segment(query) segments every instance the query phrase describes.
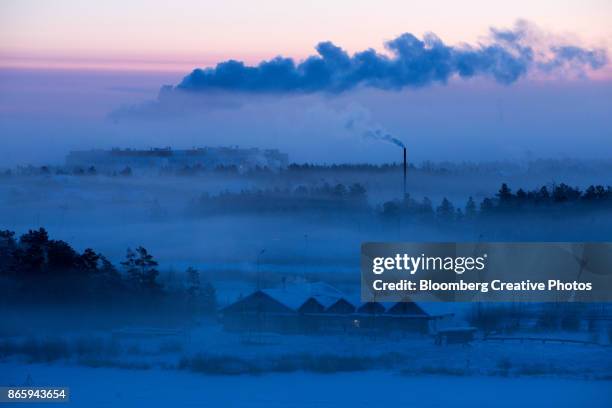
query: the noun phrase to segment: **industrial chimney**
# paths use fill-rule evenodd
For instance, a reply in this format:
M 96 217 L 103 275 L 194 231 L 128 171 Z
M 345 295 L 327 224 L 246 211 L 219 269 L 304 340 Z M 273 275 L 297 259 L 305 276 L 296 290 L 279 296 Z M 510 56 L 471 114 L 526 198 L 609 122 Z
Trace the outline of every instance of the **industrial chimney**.
M 405 146 L 403 149 L 403 195 L 402 200 L 404 200 L 406 195 L 406 187 L 407 167 L 407 152 Z

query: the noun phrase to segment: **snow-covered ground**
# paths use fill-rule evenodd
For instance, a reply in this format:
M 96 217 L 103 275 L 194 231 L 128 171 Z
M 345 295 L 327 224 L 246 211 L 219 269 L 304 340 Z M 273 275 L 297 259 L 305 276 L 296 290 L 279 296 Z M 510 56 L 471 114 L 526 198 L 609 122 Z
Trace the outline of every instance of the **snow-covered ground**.
M 504 378 L 498 377 L 406 376 L 386 371 L 372 371 L 336 374 L 317 374 L 305 373 L 229 376 L 209 376 L 170 370 L 153 369 L 144 371 L 34 364 L 28 365 L 2 363 L 0 367 L 0 384 L 20 385 L 29 375 L 35 385 L 54 385 L 71 387 L 71 407 L 169 407 L 173 406 L 286 408 L 291 407 L 447 407 L 556 407 L 612 407 L 612 383 L 608 381 L 592 381 L 549 378 Z
M 533 341 L 489 341 L 477 340 L 468 345 L 436 346 L 432 337 L 421 335 L 400 336 L 389 333 L 382 335 L 296 335 L 228 333 L 215 323 L 207 323 L 192 329 L 159 332 L 142 329 L 119 330 L 108 332 L 74 332 L 52 337 L 15 336 L 0 338 L 0 362 L 22 364 L 48 362 L 88 367 L 109 367 L 144 370 L 161 369 L 180 371 L 192 371 L 199 374 L 229 374 L 291 372 L 345 372 L 387 369 L 413 376 L 425 374 L 450 374 L 458 376 L 527 377 L 550 377 L 570 379 L 612 380 L 612 347 L 603 345 Z M 557 332 L 547 335 L 557 338 L 577 339 L 575 334 Z M 530 337 L 546 338 L 546 333 L 530 333 Z
M 606 345 L 517 341 L 502 342 L 477 340 L 469 345 L 436 346 L 432 337 L 420 335 L 288 335 L 227 333 L 217 324 L 209 322 L 191 329 L 173 330 L 134 328 L 106 332 L 92 331 L 64 332 L 56 337 L 6 336 L 0 339 L 0 386 L 70 386 L 73 407 L 120 407 L 124 406 L 284 407 L 446 407 L 612 407 L 612 349 Z M 547 336 L 577 339 L 578 334 L 555 332 Z

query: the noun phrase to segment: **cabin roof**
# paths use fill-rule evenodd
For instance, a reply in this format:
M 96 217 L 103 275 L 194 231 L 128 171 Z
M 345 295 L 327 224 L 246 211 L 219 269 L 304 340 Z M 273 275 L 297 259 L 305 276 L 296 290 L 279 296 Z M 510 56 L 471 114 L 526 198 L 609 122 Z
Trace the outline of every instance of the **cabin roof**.
M 304 283 L 289 285 L 283 288 L 263 289 L 262 292 L 290 308 L 294 310 L 298 309 L 311 298 L 315 300 L 324 307 L 327 308 L 342 298 L 347 298 L 342 292 L 330 285 L 322 282 L 317 282 L 313 283 Z
M 381 313 L 387 314 L 392 314 L 396 316 L 408 316 L 437 317 L 447 315 L 454 314 L 453 305 L 440 302 L 414 302 L 414 307 L 398 307 L 398 302 L 361 302 L 359 298 L 347 296 L 342 292 L 329 284 L 322 282 L 315 282 L 311 283 L 302 283 L 287 285 L 281 288 L 262 289 L 254 293 L 261 293 L 296 313 L 307 302 L 311 299 L 317 302 L 326 310 L 339 301 L 342 300 L 355 307 L 355 312 L 360 313 L 360 309 L 369 303 L 381 305 Z M 250 295 L 245 298 L 239 300 L 234 303 L 227 306 L 224 310 L 231 310 L 237 303 L 246 301 L 248 302 L 252 295 Z M 372 305 L 368 305 L 367 309 L 370 309 Z

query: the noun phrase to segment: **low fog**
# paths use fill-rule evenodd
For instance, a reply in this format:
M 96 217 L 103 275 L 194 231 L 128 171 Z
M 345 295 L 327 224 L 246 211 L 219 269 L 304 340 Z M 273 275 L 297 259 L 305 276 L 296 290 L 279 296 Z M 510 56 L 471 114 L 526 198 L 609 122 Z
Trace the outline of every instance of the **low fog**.
M 612 84 L 581 81 L 520 82 L 508 87 L 483 80 L 456 80 L 445 86 L 389 92 L 362 89 L 336 96 L 231 96 L 232 103 L 180 114 L 162 111 L 158 116 L 114 115 L 121 107 L 139 106 L 155 98 L 160 82 L 176 82 L 181 75 L 44 71 L 3 71 L 1 125 L 4 136 L 0 167 L 14 170 L 22 166 L 61 166 L 69 150 L 120 147 L 146 148 L 164 146 L 178 147 L 239 145 L 281 149 L 294 163 L 399 163 L 402 159 L 400 147 L 367 136 L 367 131 L 381 131 L 395 136 L 407 146 L 409 164 L 425 168 L 429 160 L 448 172 L 409 171 L 408 191 L 414 199 L 430 198 L 435 206 L 445 197 L 461 208 L 471 195 L 476 200 L 495 195 L 502 181 L 523 189 L 563 182 L 575 186 L 610 183 L 608 163 L 597 159 L 606 157 L 611 139 L 607 118 Z M 305 258 L 322 268 L 321 256 L 333 264 L 353 265 L 360 241 L 369 240 L 476 238 L 475 234 L 406 229 L 400 233 L 392 228 L 373 226 L 377 221 L 319 222 L 276 214 L 226 214 L 208 217 L 189 214 L 188 207 L 203 194 L 246 189 L 295 188 L 300 185 L 361 183 L 367 190 L 368 202 L 372 209 L 401 195 L 401 170 L 382 172 L 339 172 L 329 171 L 257 176 L 205 174 L 197 177 L 138 175 L 129 178 L 57 176 L 15 176 L 1 179 L 0 200 L 3 227 L 20 232 L 40 226 L 81 248 L 92 246 L 114 259 L 120 259 L 128 246 L 145 245 L 169 267 L 229 261 L 239 267 L 253 268 L 254 257 L 263 248 L 267 249 L 263 262 Z M 460 163 L 501 162 L 470 174 Z M 539 168 L 532 164 L 541 157 L 559 159 Z
M 0 75 L 0 131 L 3 135 L 0 153 L 0 167 L 23 165 L 61 164 L 68 151 L 76 149 L 123 147 L 145 148 L 167 146 L 178 148 L 237 145 L 245 147 L 277 148 L 289 154 L 292 162 L 339 163 L 388 163 L 398 160 L 396 147 L 363 136 L 369 131 L 383 130 L 408 146 L 410 162 L 439 161 L 526 160 L 540 158 L 604 158 L 612 146 L 609 122 L 611 83 L 603 81 L 563 80 L 523 80 L 511 85 L 501 85 L 485 79 L 451 80 L 449 84 L 391 92 L 367 89 L 360 89 L 339 95 L 303 95 L 295 96 L 233 95 L 215 94 L 214 103 L 178 112 L 165 110 L 135 114 L 132 109 L 155 102 L 161 84 L 179 82 L 180 74 L 139 74 L 115 72 L 21 71 L 1 70 Z M 346 124 L 359 117 L 359 127 L 351 128 Z
M 563 207 L 560 216 L 542 216 L 525 211 L 473 220 L 447 222 L 442 219 L 421 219 L 417 214 L 389 215 L 385 205 L 401 198 L 403 186 L 401 165 L 381 167 L 298 167 L 277 171 L 249 171 L 244 173 L 212 170 L 194 174 L 172 173 L 151 169 L 124 176 L 103 173 L 79 174 L 64 173 L 65 166 L 43 169 L 32 167 L 17 168 L 0 176 L 0 212 L 3 216 L 2 228 L 22 233 L 43 226 L 52 237 L 71 243 L 77 249 L 93 248 L 117 264 L 123 260 L 127 248 L 143 245 L 156 257 L 162 270 L 183 272 L 190 265 L 211 274 L 215 280 L 254 279 L 255 272 L 345 280 L 356 284 L 359 244 L 368 241 L 485 241 L 542 240 L 546 241 L 601 240 L 606 238 L 604 225 L 611 223 L 608 209 L 585 210 L 581 207 Z M 419 203 L 429 198 L 434 213 L 445 197 L 464 213 L 470 196 L 479 207 L 485 198 L 497 199 L 501 183 L 508 183 L 512 190 L 537 190 L 544 186 L 552 190 L 560 182 L 585 190 L 590 184 L 610 185 L 611 161 L 562 161 L 548 160 L 519 165 L 508 163 L 469 164 L 429 163 L 408 169 L 407 190 L 410 199 Z M 364 201 L 344 208 L 341 200 L 333 198 L 311 202 L 297 193 L 301 188 L 309 191 L 348 189 L 357 184 L 364 188 Z M 259 197 L 250 205 L 250 196 Z
M 317 45 L 317 54 L 296 66 L 292 60 L 274 59 L 250 68 L 231 61 L 190 73 L 0 69 L 0 131 L 3 135 L 0 153 L 0 225 L 19 234 L 44 226 L 54 238 L 65 240 L 81 250 L 92 246 L 116 263 L 122 260 L 128 247 L 145 246 L 159 259 L 162 269 L 183 271 L 190 265 L 224 277 L 248 275 L 261 269 L 275 274 L 322 274 L 328 279 L 339 271 L 354 273 L 361 241 L 527 240 L 602 239 L 602 234 L 590 227 L 597 221 L 576 207 L 563 214 L 579 218 L 569 230 L 557 219 L 541 220 L 538 229 L 518 225 L 507 216 L 449 225 L 393 214 L 398 204 L 417 208 L 423 201 L 434 215 L 444 199 L 462 212 L 471 196 L 478 207 L 486 197 L 495 201 L 502 182 L 516 191 L 555 187 L 562 183 L 585 190 L 589 185 L 610 185 L 612 136 L 609 124 L 611 81 L 586 79 L 584 68 L 595 70 L 607 64 L 604 50 L 551 46 L 549 59 L 534 59 L 525 26 L 517 25 L 513 31 L 491 31 L 491 44 L 474 48 L 448 46 L 432 36 L 419 40 L 406 34 L 386 44 L 392 55 L 372 54 L 381 67 L 405 68 L 414 56 L 428 61 L 426 72 L 383 70 L 374 82 L 368 75 L 354 77 L 367 53 L 350 56 L 330 42 Z M 65 157 L 72 150 L 167 147 L 181 149 L 209 146 L 231 146 L 280 149 L 296 167 L 279 171 L 168 173 L 157 168 L 124 177 L 97 171 L 83 176 L 65 164 Z M 348 192 L 355 184 L 365 191 L 356 206 L 342 208 L 350 193 L 333 209 L 307 201 L 334 196 L 336 187 Z M 287 85 L 276 90 L 266 78 L 269 68 L 288 70 Z M 402 201 L 401 145 L 408 151 L 407 197 Z M 312 64 L 326 66 L 326 81 L 310 83 Z M 251 78 L 223 81 L 230 65 Z M 337 168 L 341 164 L 361 164 L 366 166 Z M 251 199 L 258 206 L 239 205 Z
M 489 405 L 495 396 L 480 392 L 484 380 L 520 395 L 533 388 L 531 404 L 606 404 L 612 372 L 610 308 L 601 303 L 586 303 L 577 290 L 560 292 L 554 303 L 488 303 L 478 296 L 468 303 L 411 301 L 411 292 L 400 303 L 360 301 L 360 248 L 364 242 L 609 242 L 612 228 L 612 80 L 588 78 L 607 64 L 607 51 L 560 39 L 520 20 L 511 30 L 493 29 L 478 45 L 448 44 L 430 32 L 420 39 L 407 32 L 385 43 L 383 52 L 367 49 L 350 55 L 333 42 L 319 42 L 313 54 L 299 61 L 281 56 L 251 65 L 233 59 L 188 72 L 0 69 L 0 382 L 14 387 L 71 386 L 76 404 L 108 400 L 107 406 L 157 405 L 187 400 L 231 401 L 226 396 L 244 387 L 280 406 L 295 405 L 294 384 L 301 384 L 318 405 L 365 405 L 361 395 L 340 390 L 346 384 L 391 382 L 390 391 L 371 395 L 417 401 L 412 393 L 396 393 L 400 389 L 436 390 L 441 380 L 458 384 L 453 399 L 471 385 L 479 390 L 457 406 Z M 569 258 L 575 264 L 577 285 L 590 273 L 587 255 Z M 197 390 L 197 395 L 177 398 L 171 385 Z M 154 380 L 165 386 L 152 391 Z

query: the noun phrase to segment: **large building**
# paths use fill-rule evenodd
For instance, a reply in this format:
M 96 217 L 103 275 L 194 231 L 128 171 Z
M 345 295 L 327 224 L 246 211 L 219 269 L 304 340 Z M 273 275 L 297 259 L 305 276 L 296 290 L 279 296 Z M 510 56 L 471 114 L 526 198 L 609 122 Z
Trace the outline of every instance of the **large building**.
M 274 169 L 280 169 L 286 167 L 288 163 L 288 155 L 275 149 L 242 148 L 234 147 L 207 147 L 182 150 L 175 150 L 168 148 L 154 148 L 146 150 L 123 149 L 75 151 L 70 152 L 66 158 L 66 165 L 72 167 L 88 168 L 92 166 L 101 171 L 120 171 L 126 168 L 135 169 L 168 168 L 172 169 L 195 168 L 213 169 L 222 166 L 234 166 L 242 171 L 254 168 L 258 166 Z
M 289 285 L 281 288 L 257 290 L 247 296 L 241 298 L 221 310 L 221 317 L 225 329 L 229 331 L 254 331 L 288 333 L 324 333 L 365 332 L 375 330 L 412 332 L 426 334 L 436 332 L 440 324 L 448 321 L 453 317 L 452 313 L 447 313 L 431 310 L 430 305 L 416 303 L 411 301 L 386 304 L 374 302 L 364 303 L 352 299 L 328 284 L 318 282 Z

